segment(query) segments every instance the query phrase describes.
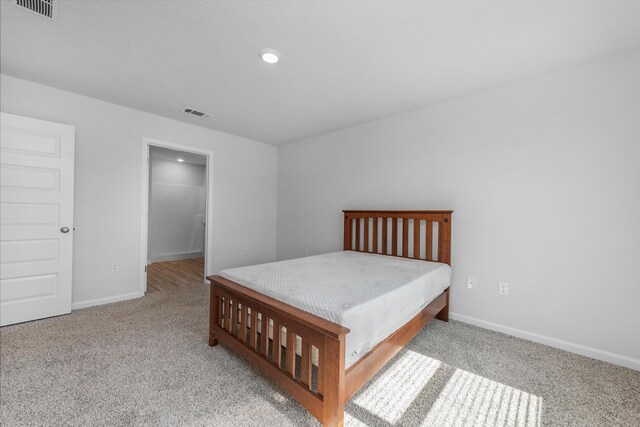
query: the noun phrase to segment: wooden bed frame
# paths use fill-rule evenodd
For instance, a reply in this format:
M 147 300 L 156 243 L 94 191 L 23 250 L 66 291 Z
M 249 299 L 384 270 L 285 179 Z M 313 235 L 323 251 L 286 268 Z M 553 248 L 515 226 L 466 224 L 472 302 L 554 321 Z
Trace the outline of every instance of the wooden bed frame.
M 256 366 L 288 392 L 325 426 L 343 426 L 344 404 L 434 317 L 448 322 L 449 287 L 413 318 L 351 366 L 345 370 L 345 342 L 349 329 L 257 292 L 219 276 L 208 276 L 211 283 L 209 345 L 214 346 L 221 342 Z M 350 250 L 442 262 L 450 265 L 451 223 L 453 211 L 382 211 L 344 210 L 344 250 Z

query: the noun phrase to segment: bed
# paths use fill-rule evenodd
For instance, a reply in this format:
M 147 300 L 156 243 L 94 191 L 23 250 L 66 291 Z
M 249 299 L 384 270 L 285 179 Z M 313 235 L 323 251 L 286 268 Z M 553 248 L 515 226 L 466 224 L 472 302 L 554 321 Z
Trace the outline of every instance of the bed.
M 245 358 L 278 383 L 325 426 L 343 425 L 344 404 L 372 377 L 432 318 L 448 321 L 450 273 L 451 211 L 344 211 L 344 233 L 343 252 L 227 270 L 208 278 L 211 284 L 209 345 L 214 346 L 220 342 Z

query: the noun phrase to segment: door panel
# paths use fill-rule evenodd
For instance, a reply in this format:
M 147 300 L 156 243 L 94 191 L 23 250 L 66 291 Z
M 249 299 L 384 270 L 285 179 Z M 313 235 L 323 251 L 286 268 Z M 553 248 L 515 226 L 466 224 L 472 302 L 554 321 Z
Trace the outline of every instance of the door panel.
M 40 240 L 32 240 L 4 241 L 0 242 L 0 262 L 4 268 L 10 269 L 13 264 L 22 263 L 28 263 L 32 264 L 41 262 L 52 261 L 56 261 L 59 259 L 58 244 L 58 239 L 42 239 Z
M 3 189 L 11 189 L 19 191 L 46 191 L 55 193 L 59 193 L 59 179 L 60 171 L 58 170 L 39 168 L 10 165 L 3 165 L 0 180 Z
M 10 203 L 0 203 L 0 215 L 2 218 L 2 224 L 6 226 L 24 225 L 29 224 L 33 226 L 42 225 L 47 226 L 59 224 L 58 206 L 51 204 L 40 204 Z
M 1 113 L 0 164 L 0 324 L 5 325 L 67 313 L 71 311 L 73 227 L 73 194 L 74 130 L 72 126 Z M 68 233 L 61 232 L 62 227 L 68 227 Z
M 47 156 L 60 158 L 60 152 L 61 140 L 60 135 L 55 133 L 44 132 L 33 129 L 26 129 L 8 124 L 2 128 L 1 135 L 3 142 L 3 152 L 10 152 L 28 154 L 39 156 Z
M 5 279 L 3 283 L 3 301 L 8 302 L 23 300 L 31 298 L 52 297 L 57 296 L 58 274 L 47 274 L 45 275 L 21 277 L 10 279 Z

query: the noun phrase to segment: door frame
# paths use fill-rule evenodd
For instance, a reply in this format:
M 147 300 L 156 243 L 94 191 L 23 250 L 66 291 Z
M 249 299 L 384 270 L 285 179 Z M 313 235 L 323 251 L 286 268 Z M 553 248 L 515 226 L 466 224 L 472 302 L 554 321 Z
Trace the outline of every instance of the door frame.
M 142 137 L 142 177 L 141 181 L 142 198 L 141 213 L 140 270 L 139 289 L 142 297 L 146 294 L 147 283 L 148 239 L 149 207 L 149 195 L 150 147 L 159 147 L 198 154 L 206 156 L 206 163 L 205 170 L 206 180 L 205 197 L 206 221 L 205 225 L 204 270 L 203 283 L 207 276 L 212 274 L 213 256 L 213 234 L 212 229 L 213 207 L 213 173 L 212 169 L 214 155 L 214 151 L 169 142 L 146 137 Z

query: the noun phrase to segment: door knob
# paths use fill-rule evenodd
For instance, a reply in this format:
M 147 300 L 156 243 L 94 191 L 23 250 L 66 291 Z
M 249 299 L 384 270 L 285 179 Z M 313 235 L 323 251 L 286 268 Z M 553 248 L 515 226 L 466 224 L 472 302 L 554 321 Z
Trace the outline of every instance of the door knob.
M 63 227 L 59 230 L 63 233 L 68 233 L 70 231 L 68 227 Z

